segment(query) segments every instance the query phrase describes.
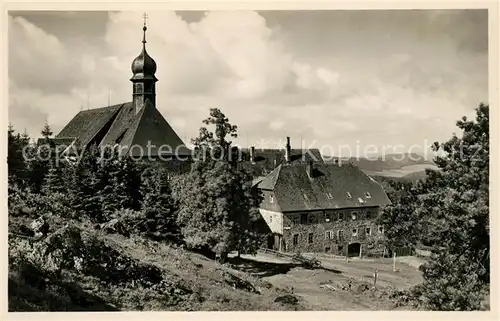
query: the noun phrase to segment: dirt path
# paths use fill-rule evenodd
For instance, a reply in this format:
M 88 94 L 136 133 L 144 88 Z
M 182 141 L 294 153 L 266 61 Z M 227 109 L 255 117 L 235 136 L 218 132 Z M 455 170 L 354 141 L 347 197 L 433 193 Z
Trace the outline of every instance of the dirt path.
M 354 290 L 362 281 L 373 285 L 373 274 L 376 268 L 378 272 L 377 288 L 387 287 L 405 289 L 422 281 L 421 275 L 417 268 L 401 263 L 396 264 L 397 271 L 393 273 L 392 259 L 351 259 L 347 263 L 344 258 L 326 257 L 317 257 L 321 260 L 323 269 L 308 270 L 295 265 L 290 266 L 292 262 L 286 258 L 279 258 L 271 254 L 260 253 L 255 256 L 242 256 L 247 260 L 270 266 L 288 266 L 288 269 L 273 268 L 278 272 L 274 273 L 260 274 L 262 278 L 277 287 L 288 287 L 293 289 L 293 293 L 303 298 L 309 310 L 390 310 L 392 302 L 387 299 L 378 298 L 376 293 L 369 291 L 361 292 Z M 341 290 L 350 282 L 354 283 L 352 291 Z M 329 283 L 330 289 L 322 287 L 324 283 Z

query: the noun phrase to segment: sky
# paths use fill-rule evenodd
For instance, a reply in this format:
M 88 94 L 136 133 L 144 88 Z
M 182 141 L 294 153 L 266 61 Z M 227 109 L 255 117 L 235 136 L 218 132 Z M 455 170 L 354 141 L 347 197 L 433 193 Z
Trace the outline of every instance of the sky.
M 195 136 L 211 108 L 220 108 L 237 127 L 239 136 L 234 142 L 239 145 L 272 148 L 282 147 L 287 136 L 291 137 L 292 147 L 317 147 L 326 155 L 338 154 L 345 146 L 365 153 L 398 152 L 421 152 L 434 141 L 446 141 L 457 130 L 455 122 L 463 116 L 473 117 L 479 102 L 488 103 L 488 18 L 486 10 L 380 10 L 374 11 L 321 10 L 317 11 L 234 11 L 186 12 L 164 11 L 148 12 L 147 50 L 157 63 L 157 107 L 186 144 Z M 9 13 L 8 32 L 9 121 L 20 132 L 26 130 L 31 137 L 39 137 L 41 129 L 46 121 L 56 134 L 81 110 L 132 101 L 131 62 L 141 51 L 143 12 L 75 12 L 25 11 Z

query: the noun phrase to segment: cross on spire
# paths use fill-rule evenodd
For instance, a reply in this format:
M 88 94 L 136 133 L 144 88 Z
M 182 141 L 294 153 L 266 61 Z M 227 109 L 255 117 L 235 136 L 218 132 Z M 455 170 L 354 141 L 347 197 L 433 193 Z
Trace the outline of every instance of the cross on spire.
M 145 46 L 146 40 L 146 34 L 145 36 L 147 28 L 146 24 L 147 18 L 147 13 L 143 13 L 144 26 L 143 27 L 143 46 Z

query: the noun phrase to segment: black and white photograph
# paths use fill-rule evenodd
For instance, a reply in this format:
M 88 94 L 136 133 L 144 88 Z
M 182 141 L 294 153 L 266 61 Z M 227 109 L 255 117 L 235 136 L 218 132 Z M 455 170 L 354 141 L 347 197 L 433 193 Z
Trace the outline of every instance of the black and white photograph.
M 451 9 L 280 9 L 266 10 L 206 9 L 201 3 L 197 10 L 150 9 L 138 10 L 6 10 L 5 14 L 7 133 L 5 174 L 8 241 L 8 312 L 184 311 L 497 311 L 490 290 L 490 272 L 495 270 L 490 256 L 491 234 L 499 228 L 490 221 L 490 173 L 490 135 L 498 140 L 489 119 L 490 105 L 498 102 L 491 83 L 492 63 L 492 20 L 498 13 L 487 8 Z

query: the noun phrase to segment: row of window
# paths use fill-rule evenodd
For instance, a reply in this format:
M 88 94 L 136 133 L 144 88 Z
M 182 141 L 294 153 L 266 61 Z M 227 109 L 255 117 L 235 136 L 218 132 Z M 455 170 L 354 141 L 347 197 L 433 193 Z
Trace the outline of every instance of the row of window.
M 325 234 L 325 238 L 326 240 L 330 240 L 334 239 L 334 231 L 326 231 Z M 337 239 L 342 240 L 344 236 L 344 231 L 342 230 L 338 230 L 336 234 L 337 234 Z M 364 227 L 364 231 L 365 235 L 372 235 L 372 228 L 370 227 Z M 358 236 L 359 230 L 358 228 L 353 228 L 350 234 L 354 237 Z M 383 226 L 379 225 L 378 228 L 378 233 L 383 235 L 384 231 Z
M 325 239 L 327 240 L 331 240 L 335 239 L 334 235 L 335 237 L 334 231 L 326 231 L 325 234 Z M 341 241 L 344 240 L 344 232 L 343 230 L 339 230 L 337 231 L 336 232 L 337 240 Z M 298 245 L 299 241 L 299 234 L 294 234 L 293 237 L 293 244 L 294 246 Z M 309 233 L 308 236 L 308 243 L 311 244 L 314 242 L 314 233 Z M 371 227 L 365 227 L 363 232 L 367 235 L 372 235 L 372 231 Z M 358 228 L 353 228 L 350 234 L 354 237 L 358 236 L 358 232 L 359 232 Z M 384 231 L 384 230 L 383 226 L 379 225 L 378 228 L 378 233 L 383 235 Z
M 352 211 L 349 213 L 342 212 L 334 213 L 326 213 L 322 214 L 310 213 L 304 213 L 299 216 L 295 215 L 291 217 L 293 224 L 311 224 L 322 223 L 322 219 L 324 219 L 324 222 L 330 222 L 333 220 L 339 221 L 348 220 L 355 221 L 359 219 L 362 213 L 358 211 Z M 372 218 L 373 216 L 372 210 L 364 212 L 367 219 Z M 346 218 L 344 214 L 348 214 Z
M 270 194 L 269 197 L 269 201 L 270 203 L 274 203 L 274 198 L 272 194 Z M 371 194 L 368 192 L 365 193 L 365 198 L 370 199 L 372 198 Z M 326 193 L 327 198 L 329 199 L 333 199 L 333 197 L 331 193 Z M 350 192 L 346 192 L 346 195 L 348 199 L 352 199 L 352 194 L 351 196 Z M 303 196 L 306 201 L 309 200 L 308 196 L 304 192 Z M 365 203 L 365 201 L 360 197 L 358 197 L 358 201 L 361 203 Z

